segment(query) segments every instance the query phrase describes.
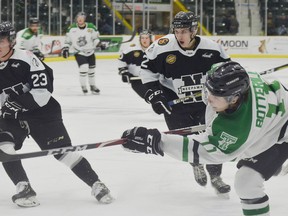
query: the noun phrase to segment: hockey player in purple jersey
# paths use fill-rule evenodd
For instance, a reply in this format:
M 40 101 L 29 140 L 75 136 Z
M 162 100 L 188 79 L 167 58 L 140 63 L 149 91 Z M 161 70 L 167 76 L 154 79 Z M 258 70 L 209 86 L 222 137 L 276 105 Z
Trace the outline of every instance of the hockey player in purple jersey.
M 196 97 L 177 104 L 170 107 L 167 102 L 176 99 L 199 94 L 201 92 L 206 73 L 214 63 L 223 62 L 230 60 L 229 56 L 225 53 L 222 46 L 211 40 L 197 35 L 198 25 L 198 17 L 191 12 L 180 12 L 175 15 L 172 25 L 171 34 L 164 36 L 156 41 L 146 50 L 141 67 L 141 76 L 142 82 L 148 90 L 145 95 L 146 101 L 151 104 L 154 111 L 158 114 L 164 114 L 165 120 L 167 125 L 170 130 L 197 125 L 205 123 L 205 105 L 200 97 Z M 211 164 L 206 166 L 212 186 L 216 189 L 216 193 L 221 196 L 227 198 L 229 197 L 230 186 L 223 182 L 221 177 L 222 169 L 222 164 Z M 196 162 L 192 163 L 195 179 L 200 185 L 205 186 L 207 183 L 207 177 L 203 165 Z
M 15 41 L 15 32 L 14 28 L 10 22 L 2 22 L 0 25 L 0 97 L 1 108 L 0 125 L 0 149 L 10 154 L 16 154 L 16 151 L 22 148 L 23 143 L 27 136 L 31 136 L 41 149 L 47 149 L 70 146 L 72 145 L 70 138 L 63 123 L 61 107 L 59 103 L 52 97 L 53 87 L 53 71 L 46 64 L 42 62 L 30 51 L 18 49 L 14 49 Z M 108 188 L 100 181 L 98 176 L 92 168 L 88 161 L 78 153 L 72 152 L 63 154 L 55 155 L 56 159 L 69 167 L 73 173 L 89 186 L 92 188 L 92 195 L 101 203 L 111 203 L 113 199 Z M 16 193 L 12 198 L 13 202 L 22 207 L 31 207 L 39 205 L 39 201 L 36 198 L 36 193 L 32 188 L 30 182 L 22 165 L 20 160 L 16 161 L 4 162 L 3 167 L 10 178 L 16 186 Z
M 243 67 L 236 62 L 217 63 L 209 72 L 206 79 L 204 93 L 208 103 L 206 111 L 206 129 L 204 133 L 198 134 L 193 134 L 184 138 L 178 135 L 168 135 L 161 133 L 156 129 L 148 129 L 140 127 L 125 131 L 122 137 L 128 138 L 128 141 L 123 146 L 129 150 L 151 154 L 162 155 L 166 154 L 182 161 L 192 162 L 197 161 L 206 164 L 222 163 L 232 161 L 238 161 L 237 166 L 238 170 L 235 176 L 234 188 L 241 201 L 243 215 L 248 216 L 270 216 L 269 199 L 268 195 L 264 191 L 264 182 L 268 180 L 280 170 L 282 165 L 288 159 L 288 114 L 287 110 L 288 104 L 288 90 L 278 80 L 268 81 L 255 72 L 251 72 L 247 73 Z

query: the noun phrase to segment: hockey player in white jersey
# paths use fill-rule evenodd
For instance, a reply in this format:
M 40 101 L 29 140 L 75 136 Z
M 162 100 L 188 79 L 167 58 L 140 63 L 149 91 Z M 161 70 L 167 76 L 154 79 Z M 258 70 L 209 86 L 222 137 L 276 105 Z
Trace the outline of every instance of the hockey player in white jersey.
M 41 51 L 41 47 L 42 47 L 41 43 L 42 33 L 40 26 L 39 19 L 35 17 L 31 17 L 29 21 L 29 27 L 21 30 L 17 32 L 16 39 L 16 44 L 15 48 L 18 48 L 31 51 L 32 52 L 41 60 L 43 61 L 44 59 L 44 55 Z
M 199 134 L 193 134 L 187 137 L 183 137 L 178 135 L 168 135 L 161 133 L 156 129 L 147 129 L 143 127 L 134 128 L 124 132 L 122 137 L 129 139 L 123 146 L 127 149 L 148 154 L 164 155 L 164 153 L 182 161 L 197 162 L 208 164 L 212 164 L 233 161 L 238 161 L 237 166 L 238 170 L 235 177 L 234 187 L 241 201 L 243 215 L 248 216 L 265 216 L 270 215 L 269 204 L 269 197 L 264 191 L 264 182 L 271 178 L 281 167 L 288 157 L 288 114 L 287 110 L 288 104 L 288 90 L 277 80 L 269 82 L 255 72 L 251 72 L 247 73 L 243 67 L 236 62 L 229 62 L 216 64 L 208 73 L 205 85 L 205 97 L 208 103 L 206 111 L 206 132 Z
M 92 94 L 99 94 L 100 90 L 96 87 L 95 80 L 95 68 L 96 64 L 95 55 L 95 51 L 96 47 L 102 45 L 99 38 L 100 34 L 95 25 L 91 23 L 85 22 L 86 18 L 86 14 L 84 12 L 80 12 L 75 16 L 76 23 L 74 23 L 67 29 L 64 45 L 62 49 L 62 55 L 65 59 L 69 57 L 69 48 L 71 48 L 71 52 L 73 52 L 79 68 L 79 78 L 81 87 L 84 94 L 88 93 L 87 84 L 87 76 L 88 78 L 88 83 Z
M 200 97 L 190 99 L 172 106 L 168 106 L 168 101 L 195 95 L 201 91 L 206 73 L 214 63 L 229 61 L 230 57 L 226 53 L 221 45 L 207 38 L 197 35 L 198 25 L 198 17 L 192 12 L 185 12 L 181 11 L 175 15 L 172 25 L 172 29 L 173 34 L 166 35 L 156 41 L 145 51 L 146 55 L 144 55 L 141 67 L 142 69 L 140 74 L 142 82 L 148 90 L 145 94 L 145 98 L 146 102 L 150 103 L 155 113 L 159 114 L 163 114 L 167 125 L 170 130 L 182 128 L 206 123 L 205 122 L 205 105 Z M 206 168 L 209 174 L 212 187 L 216 190 L 217 195 L 224 198 L 229 198 L 230 186 L 223 181 L 221 177 L 222 171 L 222 164 L 207 164 Z M 203 164 L 191 163 L 196 181 L 200 186 L 207 186 L 207 177 Z
M 131 84 L 132 89 L 141 97 L 144 99 L 144 96 L 148 89 L 147 89 L 145 85 L 143 85 L 141 79 L 134 79 L 133 81 L 133 78 L 138 78 L 140 75 L 141 65 L 145 51 L 152 43 L 153 41 L 153 35 L 151 31 L 149 30 L 142 30 L 139 35 L 139 44 L 131 44 L 127 49 L 123 50 L 119 58 L 118 65 L 119 75 L 121 75 L 122 80 L 124 83 L 128 83 Z

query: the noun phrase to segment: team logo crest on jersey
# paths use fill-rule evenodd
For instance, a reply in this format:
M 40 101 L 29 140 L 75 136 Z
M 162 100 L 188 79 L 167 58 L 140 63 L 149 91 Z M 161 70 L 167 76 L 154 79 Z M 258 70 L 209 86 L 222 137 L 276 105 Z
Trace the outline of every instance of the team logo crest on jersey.
M 87 43 L 86 37 L 84 35 L 83 37 L 79 37 L 77 43 L 78 46 L 81 47 L 86 45 Z
M 174 64 L 176 61 L 176 56 L 171 54 L 166 57 L 166 62 L 169 64 Z
M 134 54 L 135 59 L 136 58 L 140 56 L 140 52 L 139 51 L 135 51 Z
M 158 40 L 158 45 L 162 45 L 161 46 L 168 44 L 169 40 L 168 38 L 162 38 Z
M 237 142 L 238 138 L 231 135 L 227 133 L 223 132 L 222 132 L 220 136 L 220 140 L 221 139 L 218 143 L 219 144 L 218 146 L 221 150 L 225 150 L 224 151 L 228 149 L 230 145 L 235 144 Z

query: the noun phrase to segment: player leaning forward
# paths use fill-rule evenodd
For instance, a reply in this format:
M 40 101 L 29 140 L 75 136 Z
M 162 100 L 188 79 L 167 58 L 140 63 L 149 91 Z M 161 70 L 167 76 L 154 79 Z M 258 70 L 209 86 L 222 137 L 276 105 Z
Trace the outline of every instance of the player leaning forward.
M 18 49 L 14 49 L 15 41 L 15 31 L 10 22 L 1 22 L 0 27 L 0 89 L 1 95 L 0 99 L 1 105 L 0 128 L 0 149 L 9 154 L 16 154 L 17 150 L 21 149 L 24 141 L 27 136 L 31 136 L 41 149 L 47 149 L 72 146 L 71 141 L 62 120 L 61 105 L 52 97 L 53 85 L 53 80 L 52 69 L 39 60 L 32 52 Z M 92 188 L 92 195 L 101 203 L 111 203 L 113 199 L 108 188 L 100 181 L 97 175 L 87 160 L 79 154 L 70 152 L 70 153 L 55 155 L 56 159 L 68 166 L 75 175 Z M 3 162 L 3 167 L 10 178 L 16 186 L 16 193 L 12 198 L 13 202 L 24 207 L 30 207 L 39 205 L 35 192 L 30 185 L 29 180 L 23 167 L 20 160 L 9 162 Z
M 205 85 L 206 89 L 205 93 L 208 104 L 206 110 L 206 121 L 207 127 L 205 132 L 200 134 L 195 134 L 185 137 L 174 135 L 168 135 L 161 133 L 156 129 L 148 129 L 140 127 L 125 131 L 122 136 L 129 139 L 123 146 L 128 149 L 149 154 L 163 155 L 165 153 L 179 160 L 193 162 L 198 162 L 206 164 L 215 163 L 221 163 L 234 160 L 238 161 L 237 165 L 238 169 L 235 179 L 235 190 L 240 198 L 244 215 L 259 215 L 264 216 L 269 215 L 269 196 L 265 194 L 263 185 L 271 176 L 277 172 L 288 157 L 288 134 L 287 130 L 288 120 L 288 93 L 286 88 L 278 81 L 268 82 L 257 73 L 249 72 L 248 74 L 243 67 L 235 62 L 227 62 L 215 65 L 208 73 Z

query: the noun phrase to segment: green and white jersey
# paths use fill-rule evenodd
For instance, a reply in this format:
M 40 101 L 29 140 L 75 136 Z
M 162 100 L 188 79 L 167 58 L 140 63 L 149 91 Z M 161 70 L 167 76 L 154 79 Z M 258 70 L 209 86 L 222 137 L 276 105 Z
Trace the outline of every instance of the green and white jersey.
M 164 152 L 179 160 L 194 162 L 199 162 L 205 164 L 216 164 L 234 160 L 238 160 L 255 156 L 263 152 L 276 144 L 283 144 L 283 142 L 288 142 L 288 135 L 287 131 L 288 121 L 288 91 L 279 81 L 275 80 L 271 82 L 266 81 L 257 73 L 250 72 L 249 74 L 251 87 L 249 91 L 248 97 L 234 113 L 220 113 L 210 112 L 212 109 L 209 104 L 207 105 L 206 116 L 207 127 L 205 133 L 194 134 L 184 138 L 176 135 L 168 135 L 162 134 L 162 139 L 160 145 Z
M 83 28 L 79 28 L 77 24 L 73 23 L 68 29 L 66 33 L 66 39 L 65 37 L 64 47 L 69 47 L 71 48 L 71 52 L 73 52 L 77 53 L 81 55 L 88 56 L 92 55 L 95 51 L 96 47 L 100 41 L 99 37 L 100 35 L 95 25 L 91 23 L 86 23 L 86 26 Z
M 30 28 L 26 28 L 24 29 L 23 29 L 18 32 L 17 31 L 16 39 L 16 43 L 15 47 L 20 49 L 32 51 L 36 49 L 39 49 L 41 52 L 41 42 L 42 34 L 40 29 L 37 34 L 34 34 L 31 30 Z

